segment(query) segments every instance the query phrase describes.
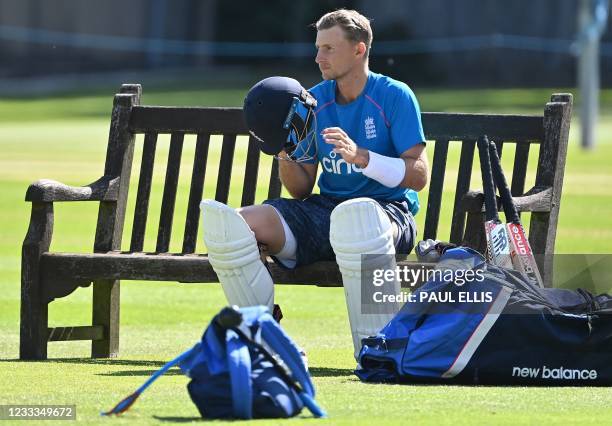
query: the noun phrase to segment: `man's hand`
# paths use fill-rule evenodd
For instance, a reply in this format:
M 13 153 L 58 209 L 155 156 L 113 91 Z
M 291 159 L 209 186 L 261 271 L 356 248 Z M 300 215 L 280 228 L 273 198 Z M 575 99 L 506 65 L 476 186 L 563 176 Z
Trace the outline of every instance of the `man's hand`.
M 303 199 L 311 194 L 316 180 L 318 163 L 311 164 L 307 163 L 298 163 L 290 159 L 287 153 L 283 150 L 277 156 L 286 161 L 279 161 L 279 176 L 284 187 L 286 188 L 293 198 L 299 199 Z
M 325 142 L 334 146 L 333 152 L 340 154 L 345 161 L 349 164 L 354 164 L 360 168 L 364 168 L 368 165 L 369 157 L 368 150 L 357 146 L 353 140 L 339 127 L 330 127 L 323 130 L 321 133 Z

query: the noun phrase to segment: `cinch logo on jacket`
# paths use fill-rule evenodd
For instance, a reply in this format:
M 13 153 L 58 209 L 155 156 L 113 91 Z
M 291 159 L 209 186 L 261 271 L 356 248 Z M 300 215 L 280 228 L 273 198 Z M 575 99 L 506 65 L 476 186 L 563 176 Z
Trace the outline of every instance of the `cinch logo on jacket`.
M 329 159 L 327 156 L 323 157 L 321 163 L 323 167 L 327 172 L 340 175 L 343 174 L 350 174 L 353 172 L 362 173 L 362 169 L 356 165 L 347 163 L 343 158 L 333 151 L 329 153 Z

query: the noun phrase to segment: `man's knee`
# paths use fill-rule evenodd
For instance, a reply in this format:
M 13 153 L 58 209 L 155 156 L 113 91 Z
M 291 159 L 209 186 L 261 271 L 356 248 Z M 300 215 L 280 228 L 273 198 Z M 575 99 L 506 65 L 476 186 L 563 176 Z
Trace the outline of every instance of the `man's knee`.
M 385 252 L 393 250 L 393 227 L 387 214 L 374 199 L 366 198 L 356 198 L 344 202 L 335 207 L 331 215 L 330 241 L 336 253 L 343 251 L 354 253 L 379 253 L 379 249 Z
M 238 213 L 243 217 L 251 229 L 255 234 L 257 241 L 266 245 L 271 249 L 275 248 L 280 245 L 282 247 L 284 236 L 282 224 L 274 207 L 265 204 L 261 205 L 248 206 L 237 209 Z

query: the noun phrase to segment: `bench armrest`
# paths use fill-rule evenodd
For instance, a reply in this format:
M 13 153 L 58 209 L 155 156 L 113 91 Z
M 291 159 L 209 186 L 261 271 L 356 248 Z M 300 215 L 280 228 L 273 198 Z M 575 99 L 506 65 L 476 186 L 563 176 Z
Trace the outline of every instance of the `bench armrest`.
M 516 207 L 519 212 L 550 212 L 552 207 L 552 187 L 534 187 L 523 195 L 518 197 L 513 197 Z M 479 213 L 484 211 L 484 195 L 482 191 L 468 191 L 462 198 L 461 203 L 461 207 L 464 212 L 471 213 Z M 500 198 L 496 196 L 498 208 L 501 212 Z
M 69 186 L 53 180 L 45 179 L 38 180 L 29 186 L 26 193 L 25 201 L 34 202 L 78 201 L 116 201 L 118 197 L 119 181 L 118 177 L 110 178 L 112 177 L 104 176 L 94 182 L 86 186 L 80 187 Z

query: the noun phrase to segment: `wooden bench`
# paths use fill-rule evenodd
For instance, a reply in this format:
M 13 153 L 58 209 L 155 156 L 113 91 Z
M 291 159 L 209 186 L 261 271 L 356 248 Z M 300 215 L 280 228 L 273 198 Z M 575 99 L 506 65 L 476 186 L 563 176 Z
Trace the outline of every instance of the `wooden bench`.
M 203 195 L 203 183 L 207 168 L 211 135 L 222 135 L 215 199 L 227 203 L 237 135 L 248 135 L 240 108 L 205 108 L 140 106 L 141 85 L 123 85 L 120 92 L 115 95 L 103 177 L 86 186 L 72 187 L 50 180 L 38 180 L 27 189 L 26 201 L 31 202 L 31 219 L 22 250 L 20 359 L 46 359 L 48 342 L 63 340 L 92 340 L 91 357 L 114 357 L 118 353 L 120 280 L 145 280 L 214 283 L 218 279 L 204 254 L 197 254 L 199 203 Z M 568 139 L 572 100 L 570 94 L 555 94 L 545 107 L 543 115 L 499 115 L 443 113 L 423 113 L 422 118 L 428 141 L 436 141 L 428 156 L 433 158 L 427 205 L 422 207 L 420 215 L 425 215 L 425 226 L 419 232 L 423 238 L 439 238 L 465 244 L 480 250 L 484 248 L 482 204 L 482 193 L 469 191 L 476 139 L 484 133 L 498 143 L 499 149 L 508 144 L 516 144 L 511 189 L 521 212 L 531 212 L 530 241 L 535 253 L 553 253 Z M 99 203 L 99 208 L 93 253 L 69 253 L 49 252 L 54 222 L 54 202 L 85 201 Z M 48 328 L 48 305 L 55 299 L 68 296 L 80 286 L 88 286 L 93 282 L 93 313 L 91 326 Z M 154 253 L 143 252 L 158 134 L 170 134 L 169 152 Z M 177 254 L 169 251 L 183 143 L 185 134 L 194 134 L 195 150 L 181 251 Z M 271 269 L 275 283 L 312 284 L 320 286 L 341 286 L 341 277 L 335 262 L 321 262 L 287 272 L 272 263 Z M 438 226 L 449 143 L 461 145 L 450 235 L 438 235 Z M 120 252 L 127 207 L 128 192 L 137 134 L 144 134 L 141 160 L 129 250 Z M 249 139 L 243 182 L 241 205 L 254 204 L 260 161 L 260 153 L 254 140 Z M 535 186 L 528 191 L 524 190 L 529 153 L 531 145 L 540 146 Z M 274 160 L 270 171 L 268 197 L 277 197 L 282 193 L 277 164 Z M 550 268 L 542 264 L 543 276 L 550 282 Z

